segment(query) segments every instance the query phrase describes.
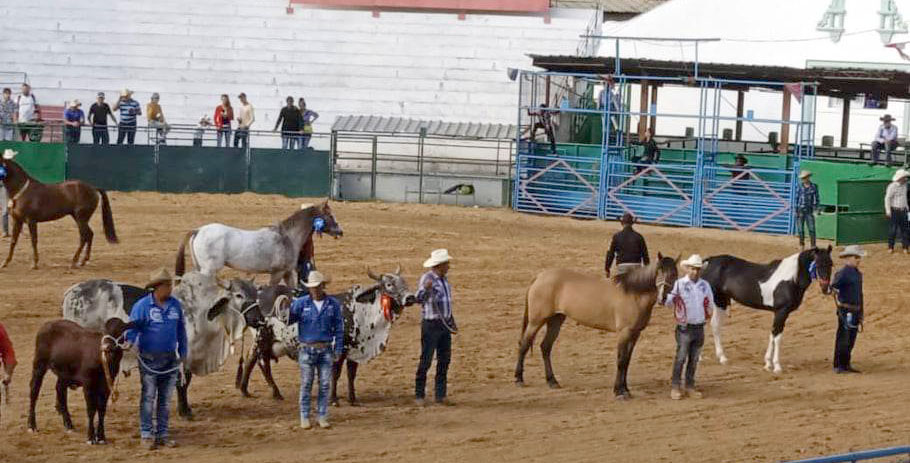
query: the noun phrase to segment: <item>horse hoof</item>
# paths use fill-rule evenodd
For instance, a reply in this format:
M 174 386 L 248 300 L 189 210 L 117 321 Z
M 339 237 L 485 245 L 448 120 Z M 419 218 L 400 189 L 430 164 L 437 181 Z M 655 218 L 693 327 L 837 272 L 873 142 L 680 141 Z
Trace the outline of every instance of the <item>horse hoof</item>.
M 340 402 L 336 400 L 330 402 L 333 407 L 340 407 Z
M 522 380 L 516 380 L 515 383 L 516 386 L 520 388 L 524 387 L 525 385 L 524 381 Z
M 361 407 L 361 403 L 360 402 L 355 400 L 356 401 L 351 401 L 349 402 L 349 406 L 354 407 Z
M 560 389 L 561 387 L 559 383 L 555 381 L 553 381 L 548 383 L 550 389 Z
M 278 401 L 283 401 L 284 399 L 284 397 L 282 395 L 278 394 L 274 395 L 273 396 L 273 400 Z
M 625 401 L 631 399 L 631 394 L 627 392 L 623 392 L 615 395 L 615 400 L 620 401 Z
M 97 439 L 96 445 L 107 445 L 107 441 L 104 439 L 99 439 L 98 441 Z
M 28 430 L 29 433 L 36 433 L 38 432 L 37 428 L 35 428 L 29 427 Z
M 774 368 L 772 372 L 773 374 L 778 375 L 782 373 L 782 368 L 778 366 Z
M 729 361 L 727 357 L 725 356 L 721 356 L 719 359 L 720 364 L 725 365 L 727 365 Z

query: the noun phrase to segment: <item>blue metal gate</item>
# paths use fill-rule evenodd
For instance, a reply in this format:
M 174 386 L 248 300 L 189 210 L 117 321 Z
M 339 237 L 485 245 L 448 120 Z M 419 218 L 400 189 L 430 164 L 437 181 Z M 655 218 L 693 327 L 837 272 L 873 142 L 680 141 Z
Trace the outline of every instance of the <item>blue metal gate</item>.
M 727 167 L 705 166 L 704 172 L 701 225 L 704 227 L 786 234 L 790 232 L 792 224 L 791 204 L 793 187 L 792 178 L 792 171 L 772 169 L 736 169 Z
M 517 158 L 516 171 L 517 179 L 515 186 L 513 205 L 514 209 L 525 212 L 597 218 L 600 178 L 600 158 L 581 157 L 555 154 L 540 154 L 520 153 Z
M 695 166 L 682 164 L 647 165 L 616 160 L 611 163 L 613 168 L 609 176 L 608 186 L 605 190 L 601 217 L 607 219 L 617 218 L 625 212 L 630 212 L 643 222 L 661 224 L 691 226 L 695 202 L 693 197 L 695 181 Z

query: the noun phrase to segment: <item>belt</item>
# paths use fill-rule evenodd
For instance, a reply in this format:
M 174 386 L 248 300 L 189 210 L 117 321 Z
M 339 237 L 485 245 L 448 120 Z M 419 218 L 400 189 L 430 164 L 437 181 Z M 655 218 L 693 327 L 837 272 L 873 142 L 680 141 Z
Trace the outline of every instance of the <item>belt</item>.
M 303 347 L 318 348 L 327 348 L 331 347 L 331 342 L 303 342 L 299 344 Z
M 836 304 L 838 308 L 841 308 L 849 310 L 857 311 L 861 310 L 861 306 L 837 301 Z

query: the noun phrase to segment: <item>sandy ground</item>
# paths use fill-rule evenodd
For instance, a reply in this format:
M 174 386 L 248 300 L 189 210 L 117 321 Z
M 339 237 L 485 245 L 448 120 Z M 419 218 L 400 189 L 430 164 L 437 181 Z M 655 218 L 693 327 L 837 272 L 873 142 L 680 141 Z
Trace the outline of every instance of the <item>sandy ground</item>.
M 258 372 L 251 386 L 256 398 L 243 399 L 233 387 L 234 357 L 220 374 L 194 379 L 191 395 L 197 417 L 192 423 L 174 418 L 171 429 L 182 447 L 152 453 L 138 447 L 138 376 L 121 380 L 121 398 L 108 415 L 108 447 L 88 447 L 84 442 L 85 418 L 81 392 L 69 395 L 77 432 L 66 434 L 53 407 L 53 378 L 46 382 L 39 401 L 39 434 L 26 433 L 27 392 L 35 334 L 42 323 L 59 317 L 63 290 L 78 281 L 102 277 L 140 284 L 154 267 L 173 264 L 174 251 L 186 230 L 215 220 L 247 228 L 270 224 L 293 212 L 300 202 L 279 196 L 113 194 L 113 209 L 122 244 L 114 246 L 104 243 L 98 213 L 93 222 L 97 237 L 94 257 L 88 268 L 72 271 L 67 266 L 78 238 L 70 220 L 40 225 L 41 268 L 29 271 L 30 251 L 21 243 L 11 267 L 0 272 L 0 314 L 18 350 L 20 361 L 0 428 L 0 460 L 12 462 L 101 461 L 285 462 L 291 461 L 539 461 L 704 462 L 770 461 L 906 443 L 910 432 L 908 309 L 901 287 L 907 287 L 907 256 L 885 254 L 883 245 L 873 246 L 865 265 L 867 320 L 854 354 L 862 375 L 835 376 L 830 367 L 835 326 L 834 307 L 813 285 L 800 311 L 791 317 L 783 342 L 784 373 L 776 377 L 760 369 L 772 315 L 734 306 L 726 336 L 730 365 L 719 365 L 709 347 L 698 374 L 706 399 L 670 401 L 668 384 L 674 346 L 671 311 L 658 307 L 634 354 L 629 380 L 634 400 L 615 403 L 611 391 L 615 366 L 615 336 L 566 322 L 554 352 L 554 365 L 563 390 L 547 389 L 538 348 L 530 354 L 526 367 L 527 388 L 519 389 L 512 382 L 524 293 L 531 278 L 543 268 L 560 266 L 600 273 L 605 247 L 617 224 L 517 214 L 512 211 L 372 203 L 337 203 L 334 208 L 347 236 L 316 241 L 319 268 L 333 276 L 335 290 L 366 279 L 364 265 L 390 272 L 399 261 L 412 285 L 429 250 L 446 246 L 455 258 L 451 274 L 461 332 L 455 339 L 449 391 L 457 407 L 412 407 L 413 378 L 419 352 L 419 312 L 410 308 L 394 328 L 387 353 L 360 369 L 359 394 L 365 406 L 332 409 L 333 430 L 296 430 L 298 373 L 295 364 L 285 360 L 277 365 L 276 378 L 289 401 L 273 402 Z M 726 252 L 761 261 L 794 253 L 796 239 L 752 234 L 642 226 L 653 253 L 710 255 Z

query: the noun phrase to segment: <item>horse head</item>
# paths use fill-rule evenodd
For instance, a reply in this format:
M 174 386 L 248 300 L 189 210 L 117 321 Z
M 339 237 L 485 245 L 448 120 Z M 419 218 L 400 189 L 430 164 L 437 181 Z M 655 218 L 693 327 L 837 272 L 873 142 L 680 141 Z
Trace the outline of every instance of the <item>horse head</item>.
M 658 303 L 664 304 L 668 295 L 674 284 L 678 278 L 678 264 L 680 256 L 675 259 L 665 256 L 658 252 L 656 266 L 656 277 L 655 281 L 658 293 Z
M 404 308 L 417 302 L 415 295 L 410 291 L 406 281 L 401 274 L 400 264 L 394 273 L 385 273 L 378 275 L 375 274 L 367 267 L 367 273 L 370 278 L 378 282 L 379 290 L 382 296 L 387 297 L 392 303 L 388 308 L 383 306 L 383 311 L 387 318 L 391 321 L 402 312 Z
M 5 183 L 18 189 L 30 178 L 23 168 L 14 161 L 14 159 L 18 153 L 11 149 L 6 149 L 0 159 L 0 180 L 5 180 Z
M 335 218 L 332 210 L 326 199 L 321 205 L 313 207 L 313 216 L 314 232 L 320 234 L 325 233 L 336 238 L 343 236 L 343 231 L 340 225 Z
M 822 293 L 826 295 L 830 293 L 830 284 L 833 266 L 833 262 L 831 257 L 832 247 L 830 244 L 828 247 L 824 249 L 816 248 L 812 249 L 813 257 L 812 263 L 814 264 L 815 274 L 819 284 Z

